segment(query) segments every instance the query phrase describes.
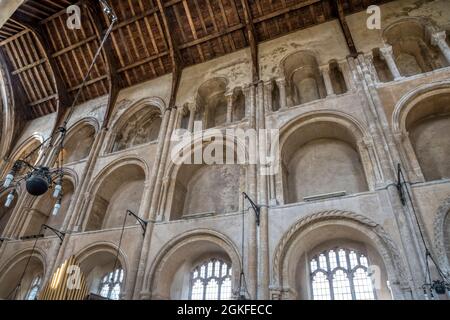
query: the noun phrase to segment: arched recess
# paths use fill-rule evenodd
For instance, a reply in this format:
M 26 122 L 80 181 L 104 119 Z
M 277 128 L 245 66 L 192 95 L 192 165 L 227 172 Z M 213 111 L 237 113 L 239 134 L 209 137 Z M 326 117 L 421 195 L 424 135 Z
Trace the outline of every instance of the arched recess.
M 332 210 L 315 213 L 305 217 L 293 224 L 280 240 L 275 250 L 273 258 L 273 280 L 272 298 L 280 299 L 311 299 L 312 295 L 309 260 L 312 256 L 321 250 L 341 246 L 360 251 L 365 253 L 374 272 L 375 288 L 375 295 L 377 299 L 391 299 L 391 293 L 393 299 L 411 299 L 408 277 L 405 270 L 405 265 L 394 242 L 380 225 L 361 215 L 346 211 Z M 389 287 L 385 281 L 389 281 Z
M 207 129 L 219 126 L 225 124 L 227 119 L 227 100 L 225 96 L 227 89 L 227 80 L 224 78 L 214 78 L 207 81 L 200 86 L 197 92 L 196 99 L 196 112 L 195 119 L 203 122 L 203 128 Z
M 246 114 L 246 101 L 245 96 L 242 89 L 240 88 L 235 88 L 233 92 L 233 103 L 232 118 L 232 122 L 235 122 L 240 121 L 245 118 Z
M 99 173 L 90 189 L 91 198 L 87 208 L 87 217 L 83 224 L 85 231 L 89 231 L 113 228 L 122 226 L 126 209 L 138 214 L 144 187 L 145 178 L 148 171 L 146 164 L 143 160 L 136 158 L 124 158 L 116 161 Z M 135 223 L 129 218 L 126 224 L 129 226 Z
M 226 236 L 216 231 L 200 229 L 195 231 L 190 231 L 178 236 L 166 244 L 159 252 L 149 267 L 144 279 L 143 293 L 149 293 L 148 298 L 152 299 L 175 300 L 189 300 L 190 276 L 193 268 L 201 262 L 211 258 L 216 258 L 231 264 L 233 272 L 232 275 L 232 290 L 236 290 L 238 286 L 241 267 L 239 254 L 235 244 Z
M 242 145 L 230 139 L 225 138 L 224 140 L 216 140 L 210 143 L 195 142 L 187 146 L 188 153 L 184 155 L 169 167 L 167 174 L 169 185 L 165 191 L 160 212 L 166 213 L 169 220 L 176 220 L 204 214 L 221 214 L 235 212 L 241 209 L 241 195 L 245 181 L 245 169 L 243 165 L 246 161 L 247 157 Z M 198 154 L 203 154 L 203 161 L 198 164 L 195 160 Z M 214 155 L 209 161 L 205 160 L 209 155 Z
M 445 59 L 439 49 L 431 44 L 430 39 L 430 35 L 426 27 L 426 22 L 416 18 L 406 18 L 389 25 L 383 32 L 383 38 L 386 43 L 392 46 L 395 60 L 400 72 L 402 76 L 410 76 L 430 71 L 447 65 Z
M 29 201 L 30 205 L 24 209 L 26 213 L 26 219 L 23 226 L 21 234 L 23 236 L 30 236 L 39 234 L 40 230 L 45 236 L 54 234 L 48 230 L 41 230 L 41 225 L 46 224 L 59 230 L 62 229 L 66 217 L 69 213 L 69 209 L 71 204 L 77 182 L 77 177 L 74 171 L 65 170 L 64 174 L 61 204 L 61 207 L 56 215 L 53 215 L 53 210 L 54 206 L 57 201 L 53 196 L 53 191 L 51 190 L 39 197 L 30 197 Z
M 16 254 L 5 263 L 0 269 L 0 300 L 5 299 L 9 299 L 22 300 L 26 298 L 31 288 L 33 280 L 38 276 L 44 277 L 46 270 L 45 253 L 39 248 L 35 248 L 34 252 L 30 249 L 24 250 Z M 21 276 L 25 270 L 25 273 L 18 289 Z M 29 260 L 28 266 L 26 267 L 28 260 Z
M 39 162 L 42 155 L 43 150 L 38 148 L 40 144 L 45 140 L 40 134 L 34 134 L 28 138 L 13 150 L 9 159 L 8 165 L 4 167 L 3 176 L 10 171 L 16 161 L 20 159 L 24 159 L 25 157 L 30 156 L 26 159 L 30 164 L 34 165 Z M 26 170 L 23 170 L 17 174 L 19 175 Z M 33 150 L 37 150 L 31 154 L 30 154 Z
M 119 254 L 117 258 L 117 245 L 109 242 L 98 242 L 100 243 L 95 243 L 81 250 L 75 256 L 81 272 L 85 277 L 89 292 L 96 295 L 101 295 L 102 282 L 106 275 L 121 269 L 123 272 L 121 276 L 122 280 L 118 279 L 112 279 L 115 284 L 120 283 L 120 295 L 124 294 L 127 283 L 127 277 L 129 268 L 126 254 L 121 250 L 119 250 Z
M 450 139 L 447 138 L 450 131 L 450 81 L 443 81 L 443 82 L 422 86 L 410 92 L 400 99 L 395 107 L 392 120 L 393 131 L 399 138 L 403 153 L 409 167 L 419 180 L 432 181 L 446 178 L 450 178 Z
M 287 96 L 289 105 L 292 106 L 302 104 L 326 97 L 326 92 L 324 82 L 318 67 L 318 63 L 316 57 L 313 53 L 306 51 L 300 51 L 290 55 L 283 59 L 281 65 L 287 84 Z
M 138 146 L 158 140 L 160 129 L 162 122 L 162 115 L 165 109 L 165 104 L 160 98 L 152 97 L 154 98 L 142 99 L 135 103 L 118 114 L 116 119 L 112 123 L 112 129 L 107 140 L 106 153 L 116 152 L 128 149 L 134 146 Z
M 362 126 L 354 119 L 344 114 L 323 111 L 319 113 L 310 113 L 293 120 L 287 124 L 281 129 L 280 140 L 281 164 L 281 173 L 277 177 L 277 195 L 283 194 L 284 203 L 291 203 L 302 202 L 307 197 L 343 191 L 349 194 L 373 190 L 375 183 L 374 164 L 373 148 Z
M 89 154 L 95 139 L 95 136 L 99 129 L 99 125 L 97 120 L 93 118 L 89 118 L 80 120 L 69 129 L 64 145 L 64 163 L 72 163 L 83 160 L 87 158 Z
M 450 198 L 447 198 L 439 207 L 436 214 L 433 227 L 434 229 L 434 245 L 439 265 L 443 272 L 448 276 L 450 276 Z

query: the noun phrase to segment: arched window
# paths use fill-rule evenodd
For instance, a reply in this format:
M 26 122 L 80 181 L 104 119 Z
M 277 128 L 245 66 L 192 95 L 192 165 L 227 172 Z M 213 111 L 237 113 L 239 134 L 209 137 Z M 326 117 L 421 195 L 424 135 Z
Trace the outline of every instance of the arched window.
M 26 296 L 26 300 L 35 300 L 37 299 L 37 295 L 40 289 L 42 280 L 41 276 L 39 275 L 34 278 L 32 282 L 29 290 Z
M 310 261 L 312 292 L 313 300 L 374 300 L 375 296 L 372 281 L 368 274 L 368 259 L 362 254 L 354 250 L 353 249 L 333 249 L 325 251 L 314 257 Z
M 190 291 L 189 296 L 190 300 L 230 300 L 232 297 L 232 290 L 231 281 L 232 269 L 230 265 L 220 260 L 212 259 L 196 267 L 191 274 Z
M 107 274 L 102 278 L 99 288 L 99 295 L 105 298 L 112 300 L 119 300 L 119 296 L 120 296 L 124 273 L 123 274 L 123 269 L 118 268 L 114 271 Z

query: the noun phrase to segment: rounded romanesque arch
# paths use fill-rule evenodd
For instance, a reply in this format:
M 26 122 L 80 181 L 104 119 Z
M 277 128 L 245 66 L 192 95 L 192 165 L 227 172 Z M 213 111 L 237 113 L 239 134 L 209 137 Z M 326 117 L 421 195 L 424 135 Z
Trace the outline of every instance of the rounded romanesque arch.
M 118 270 L 122 270 L 122 277 L 120 288 L 120 295 L 122 296 L 128 284 L 127 278 L 129 270 L 129 265 L 128 258 L 125 252 L 121 249 L 117 252 L 118 248 L 116 243 L 103 241 L 105 242 L 96 242 L 87 246 L 80 250 L 75 256 L 77 262 L 80 267 L 82 273 L 85 277 L 90 293 L 97 295 L 101 295 L 102 280 L 105 276 Z
M 31 154 L 27 160 L 31 164 L 33 165 L 37 163 L 42 155 L 42 149 L 35 149 L 39 147 L 39 146 L 44 140 L 43 136 L 39 134 L 34 134 L 26 139 L 15 148 L 12 152 L 8 162 L 3 168 L 3 172 L 2 176 L 9 172 L 14 164 L 15 161 L 22 159 L 29 155 L 33 150 L 37 151 Z
M 441 179 L 450 177 L 450 142 L 447 138 L 450 127 L 450 81 L 447 80 L 421 86 L 411 91 L 402 97 L 396 105 L 392 117 L 392 127 L 398 143 L 408 166 L 409 170 L 415 175 L 416 179 L 429 181 Z
M 188 299 L 189 277 L 192 268 L 199 262 L 213 257 L 218 258 L 231 264 L 233 270 L 232 277 L 232 288 L 237 288 L 239 280 L 239 276 L 241 268 L 240 256 L 236 245 L 226 236 L 216 231 L 203 229 L 183 233 L 170 241 L 160 249 L 152 263 L 146 270 L 142 294 L 142 298 L 157 299 L 180 299 L 184 300 Z
M 315 213 L 302 218 L 292 225 L 283 235 L 275 248 L 272 265 L 272 298 L 295 299 L 301 297 L 307 299 L 311 296 L 307 289 L 309 280 L 298 275 L 300 269 L 303 276 L 309 272 L 307 268 L 299 269 L 298 264 L 313 248 L 327 241 L 339 242 L 344 243 L 350 241 L 362 243 L 368 246 L 369 257 L 377 266 L 375 272 L 380 271 L 382 289 L 377 290 L 378 298 L 389 298 L 389 291 L 384 281 L 389 280 L 390 288 L 394 299 L 403 299 L 411 298 L 409 285 L 410 281 L 402 258 L 393 240 L 381 226 L 364 216 L 347 211 L 335 210 L 329 210 Z M 323 234 L 331 235 L 323 238 Z
M 204 129 L 207 129 L 219 126 L 225 124 L 227 119 L 227 100 L 225 96 L 227 89 L 228 82 L 226 78 L 220 77 L 212 78 L 205 82 L 198 88 L 195 100 L 196 107 L 195 120 L 202 121 Z
M 2 64 L 0 64 L 0 116 L 1 114 L 0 123 L 0 130 L 1 134 L 0 147 L 0 157 L 8 156 L 8 152 L 10 151 L 14 136 L 15 130 L 15 109 L 13 95 L 14 93 L 10 86 L 10 80 L 8 75 Z
M 125 104 L 123 108 L 119 108 L 112 122 L 111 129 L 106 139 L 107 142 L 103 153 L 108 153 L 122 151 L 134 146 L 137 146 L 158 140 L 163 115 L 166 108 L 164 101 L 157 97 L 153 97 L 140 100 L 131 104 Z
M 315 53 L 308 51 L 299 51 L 289 55 L 282 60 L 281 65 L 287 86 L 287 97 L 289 101 L 289 106 L 293 106 L 306 103 L 323 98 L 326 96 L 325 84 L 319 69 L 319 65 Z
M 65 163 L 71 163 L 84 160 L 88 157 L 89 154 L 100 126 L 98 121 L 94 118 L 90 117 L 88 118 L 84 118 L 80 120 L 70 127 L 66 136 L 64 146 L 64 153 L 63 155 Z
M 341 112 L 331 111 L 324 111 L 307 113 L 290 121 L 280 129 L 281 173 L 277 175 L 276 181 L 277 195 L 284 195 L 279 201 L 286 203 L 302 202 L 307 197 L 337 192 L 344 192 L 348 194 L 373 190 L 380 179 L 380 174 L 372 140 L 368 134 L 366 128 L 353 117 Z
M 35 248 L 34 251 L 27 249 L 20 251 L 6 261 L 0 268 L 0 299 L 12 299 L 14 294 L 15 299 L 26 299 L 33 281 L 38 276 L 43 278 L 47 269 L 46 256 L 44 251 L 39 248 Z M 18 286 L 22 275 L 25 269 L 26 266 L 26 270 L 19 288 Z
M 90 199 L 86 206 L 87 216 L 83 217 L 82 224 L 84 230 L 89 231 L 105 229 L 122 226 L 123 217 L 127 209 L 138 214 L 144 187 L 144 183 L 149 171 L 148 166 L 144 160 L 136 157 L 123 157 L 111 163 L 98 174 L 89 188 Z M 130 226 L 132 221 L 128 221 Z
M 394 58 L 402 76 L 410 76 L 431 71 L 443 67 L 447 65 L 445 59 L 440 52 L 438 48 L 432 45 L 430 39 L 430 32 L 433 28 L 430 22 L 422 18 L 408 17 L 399 20 L 386 27 L 382 34 L 383 40 L 388 44 L 392 46 Z
M 160 213 L 165 215 L 167 220 L 177 220 L 185 217 L 208 214 L 221 214 L 235 212 L 241 209 L 241 194 L 246 172 L 245 165 L 249 159 L 249 154 L 242 137 L 229 136 L 217 130 L 213 130 L 209 133 L 214 137 L 218 135 L 222 138 L 211 143 L 205 143 L 209 138 L 208 134 L 201 140 L 187 141 L 188 143 L 180 148 L 181 154 L 176 153 L 171 155 L 175 160 L 170 163 L 165 175 L 167 183 L 163 190 L 163 195 L 160 205 Z M 215 156 L 207 161 L 206 157 L 217 147 L 223 151 L 223 157 Z M 195 156 L 199 154 L 204 156 L 198 164 Z M 230 159 L 233 163 L 227 163 Z

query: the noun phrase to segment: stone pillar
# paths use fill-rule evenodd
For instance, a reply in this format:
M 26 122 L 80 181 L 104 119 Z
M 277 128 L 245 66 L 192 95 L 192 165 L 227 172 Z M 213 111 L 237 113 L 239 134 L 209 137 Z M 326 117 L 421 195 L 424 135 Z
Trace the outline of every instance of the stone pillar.
M 265 104 L 264 102 L 265 108 L 265 112 L 273 112 L 272 99 L 273 83 L 271 80 L 269 81 L 264 82 L 264 96 Z
M 193 132 L 194 122 L 195 118 L 195 114 L 197 111 L 196 105 L 194 103 L 190 103 L 189 106 L 190 115 L 189 119 L 188 130 L 189 132 Z
M 373 59 L 373 54 L 371 53 L 369 53 L 365 55 L 365 60 L 371 74 L 375 82 L 378 83 L 380 82 L 377 71 L 376 71 Z
M 434 45 L 438 46 L 442 53 L 445 57 L 448 63 L 450 64 L 450 48 L 446 41 L 446 33 L 445 31 L 442 31 L 432 34 L 431 39 L 431 44 Z
M 386 47 L 380 48 L 380 54 L 381 52 L 383 58 L 386 62 L 390 71 L 394 78 L 394 80 L 398 80 L 402 78 L 402 77 L 394 59 L 392 46 L 384 46 Z
M 276 82 L 278 86 L 280 95 L 280 109 L 284 109 L 287 108 L 287 95 L 286 84 L 286 80 L 283 78 L 279 78 L 281 79 L 277 79 Z
M 233 101 L 234 96 L 233 92 L 226 92 L 225 95 L 227 102 L 227 108 L 226 123 L 229 124 L 233 122 Z
M 324 81 L 327 94 L 327 96 L 335 96 L 334 91 L 331 80 L 329 72 L 329 65 L 325 65 L 320 67 L 320 70 Z

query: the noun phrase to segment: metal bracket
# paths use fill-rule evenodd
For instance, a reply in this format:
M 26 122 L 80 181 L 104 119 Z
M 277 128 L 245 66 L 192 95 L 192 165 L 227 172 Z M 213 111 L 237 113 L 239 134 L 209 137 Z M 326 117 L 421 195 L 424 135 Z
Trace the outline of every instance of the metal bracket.
M 398 163 L 397 172 L 397 182 L 396 186 L 399 194 L 400 200 L 403 206 L 407 205 L 406 204 L 405 194 L 404 193 L 402 183 L 401 181 L 402 175 L 401 165 L 399 164 Z
M 254 211 L 256 216 L 256 221 L 258 227 L 260 224 L 260 217 L 261 207 L 254 202 L 248 195 L 247 193 L 243 192 L 244 198 L 248 200 L 250 203 Z
M 45 229 L 51 230 L 51 231 L 57 235 L 60 240 L 60 244 L 61 246 L 63 242 L 65 237 L 66 233 L 44 224 L 42 227 Z
M 133 216 L 138 222 L 141 226 L 143 230 L 143 235 L 145 235 L 147 226 L 149 221 L 147 221 L 141 218 L 131 211 L 127 209 L 127 211 L 128 215 Z

